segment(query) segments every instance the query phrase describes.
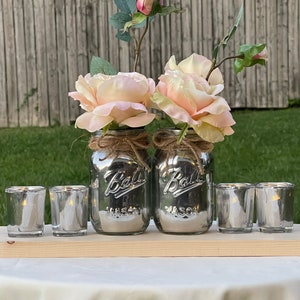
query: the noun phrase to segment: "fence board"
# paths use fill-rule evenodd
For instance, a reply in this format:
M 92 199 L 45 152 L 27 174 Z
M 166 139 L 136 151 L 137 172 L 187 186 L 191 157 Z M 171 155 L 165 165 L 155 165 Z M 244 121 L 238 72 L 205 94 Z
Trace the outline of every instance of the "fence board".
M 90 59 L 94 55 L 98 55 L 110 61 L 119 70 L 125 72 L 133 70 L 134 54 L 133 46 L 115 39 L 116 31 L 109 23 L 109 17 L 117 11 L 114 1 L 110 0 L 0 0 L 0 127 L 31 126 L 47 126 L 55 124 L 71 124 L 81 112 L 78 103 L 68 98 L 68 91 L 72 91 L 79 74 L 85 75 L 89 70 Z M 241 3 L 245 3 L 244 17 L 234 37 L 225 50 L 220 52 L 220 56 L 235 54 L 240 44 L 247 43 L 266 42 L 269 50 L 269 61 L 266 68 L 258 66 L 247 70 L 237 76 L 233 73 L 233 61 L 225 63 L 221 68 L 225 82 L 225 88 L 222 95 L 232 107 L 250 107 L 260 108 L 287 107 L 289 98 L 300 98 L 300 43 L 299 39 L 300 23 L 300 7 L 299 0 L 229 0 L 225 1 L 213 0 L 166 0 L 165 3 L 173 4 L 186 10 L 181 14 L 158 18 L 153 22 L 142 46 L 142 58 L 137 70 L 149 77 L 158 78 L 171 55 L 175 55 L 178 62 L 195 52 L 211 58 L 213 46 L 227 33 L 233 24 Z M 136 36 L 141 34 L 137 29 Z
M 27 83 L 26 93 L 27 93 L 26 103 L 28 111 L 28 125 L 32 126 L 37 125 L 39 121 L 38 106 L 37 83 L 37 66 L 35 40 L 35 26 L 33 21 L 34 19 L 34 5 L 32 0 L 26 2 L 26 5 L 24 5 L 24 25 L 26 40 L 25 38 L 26 50 L 26 62 L 25 67 L 26 71 Z
M 56 9 L 58 5 L 63 4 L 63 2 L 59 1 L 55 3 L 55 1 L 45 1 L 45 12 L 47 12 L 47 16 L 45 19 L 45 29 L 47 34 L 45 36 L 45 40 L 47 52 L 46 51 L 47 75 L 48 98 L 53 100 L 49 102 L 49 113 L 50 125 L 53 125 L 56 119 L 58 122 L 61 118 L 60 113 L 66 106 L 60 107 L 59 98 L 59 87 L 58 83 L 61 82 L 60 74 L 58 71 L 58 69 L 61 64 L 60 58 L 57 54 L 57 43 L 63 46 L 59 49 L 65 49 L 64 44 L 65 38 L 62 39 L 58 36 L 65 31 L 59 30 L 57 32 L 57 40 L 56 37 L 56 27 L 61 28 L 59 20 L 60 20 L 61 11 Z M 57 76 L 60 80 L 57 82 Z M 53 49 L 49 52 L 48 49 Z
M 290 98 L 295 98 L 300 95 L 300 67 L 299 69 L 300 61 L 300 51 L 298 51 L 300 45 L 299 32 L 298 28 L 300 28 L 300 17 L 299 19 L 300 11 L 300 6 L 299 1 L 291 1 L 288 6 L 288 26 L 289 30 L 288 41 L 288 62 L 289 60 L 288 68 L 289 72 L 288 76 L 289 80 L 289 88 Z
M 3 14 L 4 34 L 5 56 L 6 64 L 5 62 L 6 69 L 6 73 L 5 80 L 6 90 L 10 92 L 9 95 L 7 92 L 5 99 L 7 106 L 8 110 L 7 115 L 7 122 L 8 126 L 18 126 L 18 98 L 16 85 L 17 81 L 16 58 L 15 40 L 14 25 L 13 12 L 12 4 L 10 0 L 2 0 L 3 8 Z
M 66 73 L 68 81 L 68 91 L 73 90 L 79 73 L 78 69 L 77 60 L 77 44 L 76 21 L 76 16 L 77 12 L 76 7 L 76 0 L 72 0 L 70 1 L 66 1 L 65 6 L 66 4 L 66 42 L 67 68 Z M 79 113 L 79 108 L 75 101 L 70 101 L 64 105 L 68 105 L 69 111 L 69 116 L 70 120 L 74 120 Z M 61 101 L 65 100 L 65 95 L 61 95 Z
M 48 87 L 47 75 L 49 70 L 47 68 L 47 50 L 45 36 L 46 35 L 45 20 L 46 16 L 48 19 L 48 13 L 45 14 L 44 9 L 45 5 L 43 0 L 34 0 L 34 10 L 35 30 L 36 38 L 35 40 L 36 44 L 36 48 L 37 74 L 38 82 L 37 80 L 38 110 L 38 123 L 35 125 L 42 126 L 46 126 L 50 124 L 48 106 L 49 102 L 45 100 L 48 99 Z M 53 99 L 49 99 L 51 102 Z
M 5 53 L 4 51 L 0 51 L 0 101 L 0 127 L 4 127 L 8 126 L 7 113 L 6 89 L 6 72 L 5 57 Z M 3 9 L 3 5 L 0 5 L 0 45 L 5 45 L 4 34 L 4 27 L 3 14 L 4 16 Z

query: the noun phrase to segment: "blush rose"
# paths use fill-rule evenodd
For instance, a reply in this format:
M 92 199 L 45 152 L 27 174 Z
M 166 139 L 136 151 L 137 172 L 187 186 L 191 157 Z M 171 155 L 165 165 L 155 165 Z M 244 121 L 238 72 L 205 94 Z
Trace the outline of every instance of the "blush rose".
M 136 4 L 137 10 L 141 12 L 142 13 L 147 16 L 151 13 L 153 5 L 157 0 L 137 0 Z M 162 4 L 162 0 L 160 2 L 161 6 Z
M 225 135 L 230 135 L 234 132 L 231 127 L 235 123 L 230 112 L 230 108 L 227 102 L 224 98 L 217 96 L 224 88 L 222 75 L 219 69 L 214 70 L 207 81 L 206 78 L 212 62 L 205 57 L 197 54 L 193 54 L 177 65 L 174 56 L 171 57 L 165 68 L 165 73 L 160 76 L 156 91 L 152 98 L 155 107 L 161 110 L 171 117 L 174 123 L 177 124 L 182 122 L 188 124 L 200 137 L 209 142 L 213 143 L 223 141 Z
M 76 127 L 88 130 L 90 132 L 94 132 L 104 127 L 114 121 L 120 126 L 139 127 L 147 125 L 155 118 L 155 114 L 149 113 L 148 109 L 150 105 L 150 98 L 155 89 L 155 84 L 152 78 L 147 78 L 143 75 L 135 72 L 130 73 L 119 73 L 116 75 L 111 75 L 97 74 L 92 77 L 89 73 L 84 77 L 80 75 L 75 84 L 76 92 L 70 92 L 69 96 L 75 100 L 79 100 L 81 108 L 86 111 L 76 119 Z

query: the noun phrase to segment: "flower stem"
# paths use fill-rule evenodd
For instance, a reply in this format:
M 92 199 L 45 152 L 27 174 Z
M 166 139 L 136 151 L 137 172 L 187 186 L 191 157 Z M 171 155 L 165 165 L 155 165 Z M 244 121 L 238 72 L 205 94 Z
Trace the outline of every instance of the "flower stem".
M 144 38 L 148 30 L 149 26 L 149 19 L 147 16 L 146 20 L 146 24 L 145 29 L 141 37 L 138 42 L 135 52 L 135 58 L 133 71 L 136 72 L 138 63 L 139 61 L 140 53 L 141 49 L 141 45 Z
M 210 76 L 215 69 L 220 67 L 226 60 L 233 59 L 241 58 L 241 59 L 245 56 L 242 54 L 239 55 L 229 56 L 225 58 L 222 60 L 217 64 L 215 58 L 212 62 L 211 67 L 206 77 L 207 82 L 208 81 Z

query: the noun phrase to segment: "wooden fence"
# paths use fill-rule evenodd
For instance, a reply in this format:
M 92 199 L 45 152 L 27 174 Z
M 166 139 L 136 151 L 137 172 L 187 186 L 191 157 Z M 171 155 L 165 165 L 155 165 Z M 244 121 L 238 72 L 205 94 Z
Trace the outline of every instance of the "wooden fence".
M 132 71 L 134 55 L 133 47 L 124 42 L 119 42 L 115 37 L 116 31 L 109 25 L 109 18 L 116 10 L 113 0 L 0 0 L 0 127 L 31 126 L 46 126 L 58 124 L 70 124 L 80 113 L 78 103 L 67 97 L 68 91 L 73 91 L 75 82 L 79 74 L 88 73 L 90 59 L 95 54 L 112 62 L 119 71 Z M 290 98 L 300 98 L 300 76 L 299 72 L 300 52 L 300 5 L 299 0 L 244 0 L 244 16 L 234 38 L 221 56 L 235 54 L 240 44 L 266 42 L 269 50 L 269 61 L 267 67 L 260 66 L 249 69 L 237 76 L 233 73 L 232 62 L 227 62 L 222 66 L 225 82 L 224 96 L 233 108 L 265 108 L 286 107 Z M 173 53 L 178 61 L 195 52 L 211 57 L 213 47 L 232 26 L 240 6 L 241 0 L 171 0 L 166 1 L 184 9 L 184 13 L 160 18 L 151 24 L 150 33 L 146 38 L 142 48 L 142 59 L 138 71 L 156 79 L 163 71 L 163 67 Z

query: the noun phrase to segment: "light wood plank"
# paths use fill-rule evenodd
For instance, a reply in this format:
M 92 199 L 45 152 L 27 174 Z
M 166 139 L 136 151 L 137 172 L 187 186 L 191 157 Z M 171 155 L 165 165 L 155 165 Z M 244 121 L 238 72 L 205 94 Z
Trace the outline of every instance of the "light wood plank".
M 6 227 L 0 227 L 0 257 L 5 258 L 20 257 L 25 258 L 34 257 L 38 258 L 43 257 L 62 257 L 66 258 L 83 257 L 184 257 L 192 256 L 203 257 L 217 257 L 238 256 L 242 257 L 269 256 L 300 256 L 300 224 L 294 225 L 294 231 L 291 233 L 276 233 L 272 234 L 260 233 L 255 227 L 253 233 L 243 234 L 223 234 L 216 231 L 216 223 L 207 233 L 199 235 L 169 235 L 158 232 L 154 225 L 150 225 L 147 231 L 143 235 L 127 236 L 109 236 L 96 234 L 90 226 L 88 236 L 78 237 L 56 237 L 52 236 L 51 227 L 47 224 L 45 236 L 37 238 L 11 238 L 7 237 Z

